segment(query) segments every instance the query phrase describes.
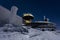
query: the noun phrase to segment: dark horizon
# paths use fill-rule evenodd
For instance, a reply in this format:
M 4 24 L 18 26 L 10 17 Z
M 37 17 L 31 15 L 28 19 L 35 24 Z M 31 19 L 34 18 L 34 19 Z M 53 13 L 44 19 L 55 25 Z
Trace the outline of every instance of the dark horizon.
M 25 13 L 32 13 L 35 17 L 34 22 L 36 20 L 40 20 L 38 21 L 43 20 L 43 16 L 45 16 L 51 20 L 53 22 L 57 24 L 58 25 L 56 25 L 59 30 L 60 28 L 60 1 L 56 0 L 0 0 L 0 5 L 4 6 L 5 7 L 10 10 L 10 8 L 14 5 L 18 7 L 19 9 L 17 14 L 20 16 L 22 16 L 24 12 Z

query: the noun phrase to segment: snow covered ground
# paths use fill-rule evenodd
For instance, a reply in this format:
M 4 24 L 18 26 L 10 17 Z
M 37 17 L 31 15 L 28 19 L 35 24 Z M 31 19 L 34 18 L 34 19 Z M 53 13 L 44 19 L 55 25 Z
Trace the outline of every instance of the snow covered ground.
M 17 29 L 13 27 L 13 29 L 11 29 L 12 27 L 11 28 L 6 26 L 1 28 L 0 29 L 0 40 L 60 40 L 60 34 L 54 31 L 42 31 L 35 29 L 31 29 L 33 28 L 28 29 L 28 33 L 26 32 L 28 34 L 22 34 L 21 32 L 15 31 L 11 32 L 13 31 L 4 32 L 3 29 L 5 29 L 5 27 L 9 30 Z
M 34 35 L 30 36 L 29 34 L 27 35 L 22 34 L 19 32 L 0 32 L 0 40 L 60 40 L 60 36 L 53 33 L 54 32 L 46 31 L 42 32 L 41 30 L 40 34 L 36 35 Z

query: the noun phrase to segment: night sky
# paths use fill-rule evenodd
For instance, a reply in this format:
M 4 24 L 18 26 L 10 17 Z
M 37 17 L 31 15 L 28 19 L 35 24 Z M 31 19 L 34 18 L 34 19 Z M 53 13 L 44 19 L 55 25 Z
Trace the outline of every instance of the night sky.
M 22 16 L 24 12 L 25 13 L 31 13 L 35 16 L 34 20 L 39 20 L 37 21 L 42 20 L 43 20 L 43 16 L 45 16 L 49 18 L 50 20 L 51 21 L 57 24 L 57 28 L 60 28 L 60 1 L 56 0 L 0 0 L 0 5 L 4 6 L 5 7 L 10 10 L 11 7 L 13 6 L 17 6 L 19 9 L 17 15 Z

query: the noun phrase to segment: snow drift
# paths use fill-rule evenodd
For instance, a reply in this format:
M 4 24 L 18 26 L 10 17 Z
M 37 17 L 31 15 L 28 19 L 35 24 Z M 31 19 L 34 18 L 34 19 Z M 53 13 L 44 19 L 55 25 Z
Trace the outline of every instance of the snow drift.
M 9 10 L 0 5 L 0 26 L 3 26 L 5 24 L 12 23 L 12 24 L 20 26 L 22 23 L 22 17 L 21 17 L 16 14 L 18 9 L 16 6 L 12 6 L 11 10 Z

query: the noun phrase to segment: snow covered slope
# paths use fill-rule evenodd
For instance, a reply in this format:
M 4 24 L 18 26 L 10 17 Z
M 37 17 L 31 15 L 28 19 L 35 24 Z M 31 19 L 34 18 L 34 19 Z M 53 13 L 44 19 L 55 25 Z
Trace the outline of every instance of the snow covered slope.
M 33 28 L 28 29 L 28 33 L 26 32 L 28 34 L 23 34 L 19 31 L 20 32 L 16 31 L 11 32 L 13 31 L 4 32 L 3 30 L 5 29 L 12 30 L 18 29 L 17 28 L 12 26 L 11 24 L 9 27 L 5 26 L 5 27 L 0 28 L 0 40 L 60 40 L 60 33 L 59 35 L 55 33 L 58 33 L 54 31 L 42 31 L 35 29 L 31 29 Z
M 20 32 L 1 32 L 0 35 L 0 40 L 60 40 L 60 36 L 53 33 L 54 32 L 44 31 L 46 32 L 41 32 L 41 34 L 40 35 L 36 35 L 31 37 L 28 35 L 21 34 Z

